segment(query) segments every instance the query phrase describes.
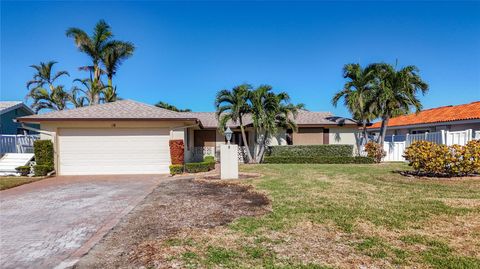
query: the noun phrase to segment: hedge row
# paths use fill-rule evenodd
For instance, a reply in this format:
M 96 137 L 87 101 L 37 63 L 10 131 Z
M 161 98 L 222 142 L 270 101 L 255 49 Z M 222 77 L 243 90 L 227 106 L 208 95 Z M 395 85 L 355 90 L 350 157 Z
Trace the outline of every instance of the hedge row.
M 288 157 L 292 156 L 311 157 L 323 156 L 334 157 L 351 157 L 353 154 L 353 145 L 343 145 L 327 144 L 325 145 L 298 145 L 278 146 L 274 146 L 270 147 L 267 153 L 267 156 L 278 157 Z
M 264 156 L 264 163 L 272 163 L 270 164 L 278 163 L 276 164 L 285 163 L 300 164 L 302 163 L 307 164 L 305 163 L 328 164 L 369 164 L 374 163 L 374 159 L 367 157 L 355 157 L 351 156 L 345 157 L 338 157 L 322 156 L 310 157 L 292 156 L 286 157 L 268 156 Z
M 184 165 L 177 165 L 179 164 L 170 165 L 170 173 L 171 175 L 182 174 L 183 172 L 192 173 L 207 172 L 211 170 L 215 169 L 215 161 L 213 156 L 209 156 L 205 157 L 203 162 L 187 163 Z

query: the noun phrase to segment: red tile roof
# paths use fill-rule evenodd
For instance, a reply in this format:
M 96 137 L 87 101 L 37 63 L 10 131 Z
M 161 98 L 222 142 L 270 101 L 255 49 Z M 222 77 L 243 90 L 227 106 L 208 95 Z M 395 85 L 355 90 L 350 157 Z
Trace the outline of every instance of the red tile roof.
M 476 119 L 480 119 L 480 100 L 472 103 L 453 106 L 446 106 L 424 110 L 417 114 L 415 113 L 410 114 L 389 119 L 388 127 L 399 126 L 405 126 L 409 125 L 422 124 L 454 121 Z M 380 128 L 382 122 L 375 122 L 370 128 Z

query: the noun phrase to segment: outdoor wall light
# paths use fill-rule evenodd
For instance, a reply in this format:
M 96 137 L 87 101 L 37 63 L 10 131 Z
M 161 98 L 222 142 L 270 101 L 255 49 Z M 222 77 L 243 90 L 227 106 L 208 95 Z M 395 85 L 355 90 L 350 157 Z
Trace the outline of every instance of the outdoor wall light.
M 230 143 L 232 136 L 233 132 L 232 131 L 228 126 L 224 133 L 228 144 L 230 144 Z

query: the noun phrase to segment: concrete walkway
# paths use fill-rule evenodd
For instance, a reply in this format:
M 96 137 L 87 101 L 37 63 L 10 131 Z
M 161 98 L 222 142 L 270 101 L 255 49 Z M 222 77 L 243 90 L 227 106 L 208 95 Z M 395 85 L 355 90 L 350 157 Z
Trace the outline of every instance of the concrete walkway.
M 0 192 L 0 268 L 65 268 L 71 266 L 106 234 L 125 215 L 147 196 L 165 176 L 153 175 L 124 176 L 97 176 L 57 177 L 43 180 Z

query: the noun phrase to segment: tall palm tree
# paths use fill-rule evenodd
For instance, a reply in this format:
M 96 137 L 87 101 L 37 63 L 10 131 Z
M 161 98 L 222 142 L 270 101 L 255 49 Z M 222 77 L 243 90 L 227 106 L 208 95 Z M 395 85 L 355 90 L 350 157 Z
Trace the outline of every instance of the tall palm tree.
M 107 76 L 108 80 L 108 85 L 113 88 L 112 79 L 116 73 L 119 67 L 123 61 L 133 55 L 135 48 L 133 44 L 129 42 L 113 41 L 113 46 L 106 49 L 102 57 L 102 61 L 105 68 L 105 72 Z
M 58 62 L 50 61 L 48 63 L 42 62 L 38 65 L 31 65 L 36 71 L 33 77 L 33 79 L 27 82 L 27 88 L 29 92 L 26 97 L 33 99 L 32 107 L 37 114 L 41 109 L 58 110 L 62 110 L 67 108 L 68 94 L 64 89 L 62 85 L 56 86 L 54 84 L 57 79 L 63 76 L 69 76 L 68 71 L 60 71 L 53 74 L 53 67 Z
M 303 109 L 305 105 L 301 104 L 295 105 L 291 103 L 289 95 L 285 92 L 283 92 L 276 94 L 272 91 L 272 87 L 268 85 L 262 85 L 250 93 L 249 98 L 251 105 L 251 113 L 254 127 L 255 127 L 257 135 L 257 143 L 259 147 L 255 156 L 255 162 L 262 162 L 265 152 L 267 146 L 269 141 L 269 137 L 277 133 L 279 128 L 290 129 L 297 130 L 297 126 L 294 120 L 298 114 L 298 110 Z
M 155 106 L 165 109 L 178 112 L 191 112 L 191 109 L 180 109 L 173 105 L 169 104 L 165 102 L 159 101 Z
M 251 154 L 246 135 L 245 130 L 244 122 L 245 116 L 251 112 L 251 107 L 249 103 L 249 96 L 252 89 L 251 85 L 247 84 L 243 84 L 235 87 L 231 90 L 227 90 L 225 89 L 218 92 L 215 99 L 216 115 L 219 121 L 219 127 L 221 132 L 225 131 L 226 126 L 229 121 L 232 121 L 238 124 L 240 128 L 242 136 L 242 139 L 246 149 L 248 161 L 250 163 L 254 161 Z
M 111 28 L 104 20 L 100 20 L 95 26 L 92 35 L 89 36 L 86 32 L 81 29 L 73 27 L 66 30 L 67 37 L 72 37 L 78 49 L 88 55 L 92 61 L 92 65 L 80 67 L 81 70 L 89 71 L 92 75 L 93 72 L 92 84 L 95 84 L 97 89 L 103 87 L 103 83 L 100 77 L 104 74 L 107 74 L 110 95 L 114 101 L 116 98 L 116 89 L 113 88 L 112 79 L 121 63 L 126 59 L 132 55 L 135 48 L 132 43 L 115 40 L 113 40 L 113 34 Z M 94 99 L 99 101 L 101 97 L 97 97 Z M 101 69 L 103 64 L 105 70 Z
M 382 121 L 380 132 L 379 143 L 383 145 L 388 125 L 389 119 L 393 117 L 410 113 L 412 107 L 415 109 L 417 113 L 422 109 L 422 105 L 416 94 L 420 91 L 423 95 L 427 93 L 429 87 L 427 83 L 423 81 L 419 74 L 419 70 L 416 66 L 410 65 L 397 70 L 393 65 L 383 63 L 376 65 L 378 80 L 378 86 L 376 90 L 375 96 L 372 100 L 372 107 L 376 109 L 378 114 Z
M 344 85 L 343 90 L 336 93 L 332 100 L 332 104 L 336 107 L 339 101 L 343 98 L 345 107 L 348 109 L 354 119 L 358 121 L 362 124 L 363 141 L 366 142 L 368 137 L 367 132 L 367 124 L 376 118 L 376 116 L 373 112 L 370 106 L 371 100 L 373 96 L 373 89 L 376 84 L 376 65 L 372 64 L 363 69 L 360 64 L 348 64 L 343 67 L 343 77 L 348 80 Z
M 100 63 L 103 57 L 107 50 L 112 48 L 116 44 L 112 41 L 113 35 L 111 28 L 104 20 L 100 20 L 95 26 L 92 35 L 90 36 L 84 31 L 82 29 L 73 27 L 67 29 L 66 33 L 67 37 L 72 37 L 76 45 L 80 51 L 88 55 L 91 59 L 93 64 L 92 66 L 82 67 L 83 69 L 92 70 L 93 72 L 93 79 L 94 83 L 98 83 L 100 79 L 101 71 Z

